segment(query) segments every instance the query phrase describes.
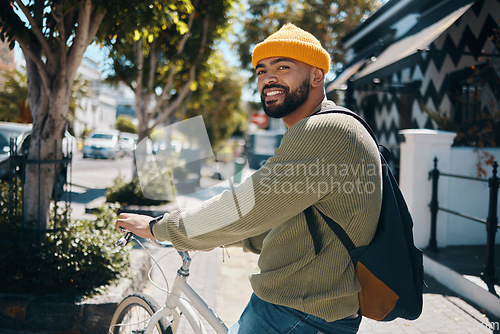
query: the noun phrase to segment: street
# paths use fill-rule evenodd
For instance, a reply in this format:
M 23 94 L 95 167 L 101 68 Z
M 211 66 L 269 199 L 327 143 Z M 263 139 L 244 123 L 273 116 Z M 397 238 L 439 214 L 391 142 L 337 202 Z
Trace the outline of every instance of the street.
M 69 178 L 71 199 L 72 215 L 72 219 L 91 219 L 95 216 L 86 213 L 86 208 L 97 208 L 104 204 L 104 198 L 107 188 L 113 185 L 115 179 L 119 176 L 124 177 L 127 181 L 131 179 L 133 172 L 133 161 L 132 157 L 122 157 L 114 160 L 98 159 L 83 159 L 82 152 L 77 152 L 73 157 Z
M 72 184 L 89 188 L 106 188 L 111 186 L 116 177 L 123 176 L 127 181 L 131 178 L 133 170 L 133 160 L 131 156 L 127 156 L 115 159 L 116 160 L 106 159 L 83 159 L 82 152 L 78 152 L 73 156 L 72 171 Z

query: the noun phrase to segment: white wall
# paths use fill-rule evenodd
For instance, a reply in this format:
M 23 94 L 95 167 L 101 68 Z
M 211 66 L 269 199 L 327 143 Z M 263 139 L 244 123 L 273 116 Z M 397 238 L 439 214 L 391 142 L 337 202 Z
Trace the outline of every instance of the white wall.
M 434 156 L 438 156 L 440 160 L 440 165 L 443 171 L 449 172 L 450 147 L 456 134 L 448 132 L 434 130 L 418 129 L 415 130 L 404 130 L 399 132 L 404 136 L 404 141 L 400 146 L 400 186 L 403 194 L 406 200 L 414 222 L 414 237 L 416 245 L 421 248 L 427 247 L 430 236 L 430 210 L 428 205 L 430 201 L 431 193 L 431 182 L 428 176 L 429 172 L 433 167 Z M 441 203 L 445 203 L 446 199 L 441 191 L 439 198 Z M 447 188 L 446 179 L 441 183 Z
M 418 130 L 404 130 L 400 132 L 406 140 L 401 143 L 400 186 L 414 220 L 414 236 L 416 245 L 421 248 L 427 248 L 430 236 L 430 217 L 431 181 L 429 177 L 429 172 L 433 167 L 434 156 L 438 158 L 438 168 L 441 173 L 459 174 L 469 176 L 476 176 L 478 153 L 471 148 L 454 148 L 450 147 L 456 134 L 448 132 L 422 129 Z M 486 219 L 488 212 L 488 205 L 489 191 L 487 183 L 476 182 L 441 176 L 438 185 L 438 206 Z M 481 245 L 486 243 L 486 226 L 482 224 L 447 213 L 439 211 L 437 218 L 437 247 L 444 247 L 454 245 Z M 489 149 L 484 150 L 495 156 L 497 161 L 500 161 L 500 149 Z M 490 178 L 492 169 L 489 165 L 486 169 Z M 496 241 L 500 244 L 500 233 L 497 233 Z
M 114 129 L 116 121 L 116 101 L 113 97 L 102 94 L 95 97 L 86 98 L 86 97 L 82 98 L 76 111 L 76 119 L 74 123 L 75 136 L 80 137 L 82 132 L 85 128 L 91 129 Z
M 464 213 L 478 218 L 487 219 L 489 204 L 489 188 L 487 182 L 480 182 L 454 178 L 451 178 L 448 184 L 448 209 Z M 486 240 L 486 226 L 480 223 L 453 215 L 448 220 L 446 228 L 446 233 L 443 237 L 443 243 L 447 245 L 460 245 L 467 244 L 472 245 L 485 244 Z M 477 164 L 482 156 L 482 152 L 486 152 L 493 155 L 496 161 L 500 163 L 500 148 L 480 149 L 457 147 L 452 147 L 450 159 L 450 173 L 459 175 L 463 175 L 477 177 Z M 486 178 L 492 177 L 492 167 L 484 164 L 484 158 L 481 158 L 483 162 L 483 167 L 487 174 Z M 500 234 L 497 230 L 496 241 L 500 244 Z M 497 212 L 500 213 L 500 205 L 498 205 Z M 439 213 L 440 216 L 446 213 Z

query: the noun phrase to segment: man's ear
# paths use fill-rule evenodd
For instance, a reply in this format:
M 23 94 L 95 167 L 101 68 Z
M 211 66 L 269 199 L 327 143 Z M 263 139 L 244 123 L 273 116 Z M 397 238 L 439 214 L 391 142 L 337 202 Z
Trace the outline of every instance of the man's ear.
M 323 84 L 324 83 L 325 75 L 322 69 L 318 68 L 314 68 L 312 69 L 311 80 L 311 84 L 313 87 L 317 87 Z

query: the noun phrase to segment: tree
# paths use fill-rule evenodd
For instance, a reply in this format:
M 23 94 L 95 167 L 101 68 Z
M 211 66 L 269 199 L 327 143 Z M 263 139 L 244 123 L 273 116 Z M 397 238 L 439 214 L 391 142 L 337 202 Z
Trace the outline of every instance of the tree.
M 236 75 L 237 69 L 229 67 L 225 64 L 222 56 L 218 53 L 214 53 L 209 59 L 208 64 L 210 71 L 206 71 L 201 74 L 198 81 L 199 83 L 196 91 L 192 92 L 186 102 L 186 116 L 191 117 L 203 114 L 210 142 L 215 151 L 232 135 L 237 131 L 246 127 L 247 116 L 241 105 L 241 98 L 243 83 L 243 79 Z
M 109 34 L 101 39 L 102 43 L 109 48 L 113 74 L 108 77 L 108 81 L 115 82 L 122 81 L 135 92 L 135 110 L 138 121 L 138 131 L 139 141 L 148 136 L 155 126 L 177 119 L 182 116 L 181 106 L 188 96 L 199 87 L 200 73 L 207 69 L 207 60 L 213 50 L 214 44 L 217 40 L 224 36 L 228 21 L 227 14 L 232 6 L 232 0 L 197 0 L 192 3 L 184 1 L 157 0 L 146 14 L 140 11 L 129 21 L 129 25 L 137 27 L 128 34 Z M 166 12 L 165 16 L 157 16 L 156 12 Z
M 5 76 L 5 83 L 1 92 L 0 93 L 0 103 L 3 107 L 0 110 L 0 120 L 21 123 L 32 123 L 31 111 L 29 105 L 29 99 L 27 77 L 25 71 L 11 70 Z M 88 82 L 82 78 L 83 77 L 78 73 L 72 88 L 72 92 L 68 109 L 68 119 L 69 123 L 72 123 L 74 119 L 78 101 L 82 98 L 90 95 L 90 92 L 88 88 Z
M 0 95 L 0 104 L 2 107 L 0 110 L 0 120 L 4 121 L 26 123 L 30 123 L 32 122 L 29 104 L 27 82 L 27 78 L 25 74 L 17 70 L 6 72 L 5 79 L 6 79 Z
M 26 61 L 29 101 L 33 123 L 32 138 L 30 146 L 29 159 L 36 159 L 40 151 L 40 160 L 52 160 L 61 155 L 62 149 L 61 143 L 67 124 L 68 114 L 72 85 L 86 48 L 93 41 L 104 18 L 119 26 L 126 8 L 133 8 L 139 4 L 148 4 L 148 0 L 142 1 L 134 0 L 0 0 L 0 39 L 9 42 L 12 50 L 16 41 L 21 48 Z M 43 231 L 47 229 L 50 200 L 55 175 L 54 164 L 41 164 L 39 174 L 37 166 L 31 164 L 26 167 L 25 189 L 23 201 L 23 227 L 33 230 Z M 54 143 L 58 144 L 54 151 Z
M 249 0 L 248 6 L 242 28 L 242 33 L 235 42 L 240 58 L 243 67 L 253 71 L 251 64 L 251 57 L 254 46 L 288 22 L 293 23 L 310 32 L 318 38 L 326 49 L 331 54 L 334 70 L 339 69 L 344 61 L 344 52 L 341 39 L 385 1 L 381 0 L 307 0 L 303 1 L 295 0 L 284 1 L 280 0 Z

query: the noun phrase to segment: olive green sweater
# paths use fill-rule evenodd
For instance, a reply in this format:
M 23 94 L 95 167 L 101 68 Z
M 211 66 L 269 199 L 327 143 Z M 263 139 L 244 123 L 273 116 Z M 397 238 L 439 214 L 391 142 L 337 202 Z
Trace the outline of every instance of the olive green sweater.
M 274 155 L 263 166 L 236 188 L 234 192 L 229 190 L 202 203 L 199 207 L 173 211 L 152 227 L 154 234 L 159 240 L 170 240 L 178 250 L 203 250 L 239 242 L 246 249 L 260 254 L 257 267 L 250 279 L 255 294 L 265 301 L 294 308 L 329 321 L 340 319 L 355 313 L 359 309 L 358 294 L 360 287 L 347 251 L 327 225 L 315 211 L 316 219 L 321 237 L 322 251 L 316 256 L 303 211 L 312 204 L 340 224 L 358 247 L 369 243 L 375 232 L 381 205 L 381 168 L 378 149 L 366 129 L 352 116 L 340 114 L 326 114 L 307 117 L 288 129 Z M 333 103 L 325 100 L 322 107 Z

